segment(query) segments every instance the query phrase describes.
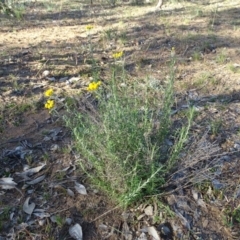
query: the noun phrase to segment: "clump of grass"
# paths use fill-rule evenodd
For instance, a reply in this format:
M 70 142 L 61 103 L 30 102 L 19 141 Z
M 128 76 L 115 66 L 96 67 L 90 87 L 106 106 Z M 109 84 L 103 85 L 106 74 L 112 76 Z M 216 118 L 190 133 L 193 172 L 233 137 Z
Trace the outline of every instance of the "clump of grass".
M 0 132 L 3 132 L 6 126 L 4 126 L 8 123 L 11 123 L 16 126 L 17 126 L 24 121 L 23 115 L 28 111 L 33 110 L 34 110 L 34 106 L 33 103 L 24 102 L 22 103 L 10 102 L 12 103 L 9 103 L 0 107 Z
M 227 62 L 227 53 L 226 55 L 225 50 L 222 50 L 216 57 L 216 62 L 220 64 L 223 64 Z
M 124 31 L 120 31 L 117 36 L 117 37 L 122 44 L 126 43 L 127 41 L 127 33 Z
M 138 84 L 123 90 L 117 84 L 118 78 L 113 74 L 110 86 L 102 91 L 98 89 L 96 94 L 97 98 L 97 106 L 91 105 L 88 111 L 75 111 L 74 116 L 66 118 L 67 125 L 71 128 L 76 141 L 76 149 L 81 155 L 82 160 L 80 162 L 81 167 L 86 173 L 92 182 L 107 193 L 111 198 L 117 201 L 120 205 L 125 206 L 138 200 L 144 196 L 158 193 L 158 189 L 164 184 L 166 175 L 172 168 L 187 138 L 193 116 L 193 110 L 189 116 L 187 124 L 177 131 L 175 145 L 168 152 L 163 161 L 161 159 L 161 151 L 166 139 L 172 131 L 173 125 L 171 117 L 174 93 L 173 89 L 174 77 L 174 61 L 172 61 L 171 72 L 163 92 L 157 88 L 153 92 L 146 86 L 141 88 Z M 154 107 L 161 103 L 161 108 L 160 112 Z M 74 113 L 73 108 L 70 113 Z M 148 99 L 156 99 L 151 101 Z
M 195 13 L 196 17 L 204 17 L 204 13 L 203 10 L 198 8 L 198 9 L 195 10 Z
M 240 71 L 240 67 L 238 66 L 233 65 L 235 64 L 230 63 L 228 66 L 229 70 L 234 73 L 239 73 Z
M 0 13 L 3 13 L 10 17 L 13 17 L 18 20 L 21 20 L 23 17 L 25 10 L 24 4 L 20 3 L 16 1 L 0 1 Z
M 195 61 L 199 61 L 202 60 L 202 57 L 200 52 L 196 51 L 194 51 L 192 55 L 192 59 Z
M 10 213 L 10 207 L 6 207 L 1 209 L 0 220 L 0 230 L 3 230 L 4 223 L 6 223 L 8 221 Z M 2 204 L 0 201 L 0 205 Z
M 217 83 L 218 85 L 218 80 L 208 72 L 205 72 L 201 74 L 200 75 L 193 83 L 192 81 L 192 87 L 202 89 L 204 91 L 208 91 L 210 86 L 216 86 Z
M 111 40 L 115 38 L 116 34 L 114 29 L 110 28 L 104 31 L 104 38 L 105 38 L 110 41 Z

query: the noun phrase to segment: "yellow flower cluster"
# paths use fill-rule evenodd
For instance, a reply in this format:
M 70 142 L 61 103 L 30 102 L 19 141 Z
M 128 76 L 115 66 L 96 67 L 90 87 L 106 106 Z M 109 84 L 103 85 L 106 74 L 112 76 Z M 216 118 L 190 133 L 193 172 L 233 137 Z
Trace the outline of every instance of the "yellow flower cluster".
M 97 81 L 99 82 L 92 82 L 88 85 L 87 90 L 88 91 L 94 91 L 98 89 L 101 84 L 101 81 Z
M 53 108 L 54 106 L 54 100 L 49 100 L 51 99 L 47 100 L 47 102 L 45 104 L 45 108 L 49 109 L 49 110 Z
M 53 89 L 49 89 L 44 92 L 45 97 L 49 97 L 52 96 L 53 92 Z
M 87 25 L 86 28 L 86 30 L 91 31 L 89 30 L 93 29 L 93 25 Z
M 118 51 L 120 52 L 117 52 L 112 55 L 114 59 L 117 59 L 122 57 L 123 55 L 123 51 Z
M 44 104 L 45 108 L 50 110 L 54 107 L 55 103 L 54 100 L 50 99 L 48 99 L 45 104 L 45 106 Z M 52 96 L 54 92 L 53 89 L 49 88 L 51 89 L 47 89 L 44 93 L 44 96 L 48 98 Z

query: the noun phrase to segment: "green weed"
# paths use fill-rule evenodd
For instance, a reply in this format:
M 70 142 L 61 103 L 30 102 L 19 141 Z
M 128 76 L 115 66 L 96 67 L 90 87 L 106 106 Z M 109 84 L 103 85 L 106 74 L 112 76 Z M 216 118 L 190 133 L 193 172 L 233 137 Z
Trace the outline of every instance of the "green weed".
M 67 126 L 71 128 L 76 141 L 76 148 L 84 160 L 80 162 L 81 167 L 95 185 L 106 192 L 122 206 L 126 206 L 136 201 L 144 196 L 157 193 L 157 189 L 165 182 L 164 176 L 171 170 L 186 140 L 193 116 L 193 111 L 191 110 L 188 116 L 188 121 L 184 127 L 175 133 L 176 138 L 176 142 L 165 162 L 160 162 L 161 149 L 165 140 L 172 130 L 171 110 L 173 103 L 173 85 L 175 77 L 173 60 L 171 67 L 171 71 L 164 90 L 155 89 L 155 101 L 162 101 L 161 112 L 156 111 L 153 107 L 156 103 L 149 101 L 152 93 L 147 87 L 142 88 L 137 84 L 123 91 L 118 85 L 113 71 L 113 73 L 110 86 L 104 91 L 99 90 L 95 95 L 99 101 L 97 106 L 91 105 L 89 113 L 76 111 L 69 109 L 75 115 L 67 118 L 66 119 Z M 158 128 L 156 123 L 160 123 Z M 105 95 L 106 90 L 109 93 Z
M 25 158 L 26 162 L 27 160 L 28 165 L 30 165 L 30 167 L 33 162 L 33 156 L 31 155 L 27 155 Z
M 224 224 L 228 227 L 231 227 L 235 224 L 233 223 L 238 223 L 239 225 L 240 221 L 240 207 L 235 208 L 233 209 L 232 207 L 228 206 L 224 209 L 224 213 L 223 220 Z
M 41 156 L 43 157 L 41 157 L 44 162 L 48 162 L 50 159 L 50 155 L 46 152 Z
M 47 201 L 51 199 L 51 197 L 50 193 L 46 192 L 44 192 L 43 195 L 43 199 Z
M 58 215 L 55 216 L 55 220 L 56 222 L 58 227 L 62 228 L 65 222 L 65 218 L 62 217 Z
M 236 222 L 240 223 L 240 207 L 239 207 L 235 209 L 234 208 L 233 215 L 232 213 L 233 218 Z
M 212 120 L 210 124 L 210 130 L 213 135 L 216 135 L 220 132 L 222 124 L 222 120 Z
M 56 179 L 60 181 L 64 179 L 65 175 L 65 172 L 57 172 L 55 176 L 56 176 Z

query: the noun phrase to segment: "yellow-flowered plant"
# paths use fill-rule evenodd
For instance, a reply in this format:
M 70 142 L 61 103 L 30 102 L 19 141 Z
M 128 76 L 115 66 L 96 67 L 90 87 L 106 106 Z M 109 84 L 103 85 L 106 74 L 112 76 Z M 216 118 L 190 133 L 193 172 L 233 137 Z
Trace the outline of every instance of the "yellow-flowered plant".
M 93 25 L 87 25 L 86 28 L 86 30 L 90 31 L 90 30 L 94 28 Z
M 88 91 L 94 91 L 98 89 L 101 84 L 101 81 L 97 81 L 99 82 L 92 82 L 88 85 L 87 90 Z
M 117 52 L 112 55 L 114 59 L 117 59 L 122 57 L 123 55 L 123 51 L 118 51 L 120 52 Z
M 44 93 L 44 95 L 47 99 L 48 97 L 48 99 L 45 104 L 44 106 L 45 108 L 50 110 L 54 108 L 55 102 L 54 100 L 50 98 L 54 93 L 54 90 L 50 88 L 51 89 L 47 89 Z
M 55 103 L 54 100 L 49 99 L 49 101 L 48 99 L 46 103 L 45 104 L 45 108 L 49 109 L 50 110 L 53 108 Z
M 45 97 L 49 97 L 53 95 L 53 89 L 49 89 L 44 92 Z
M 175 47 L 172 47 L 171 50 L 171 57 L 174 57 L 176 54 Z

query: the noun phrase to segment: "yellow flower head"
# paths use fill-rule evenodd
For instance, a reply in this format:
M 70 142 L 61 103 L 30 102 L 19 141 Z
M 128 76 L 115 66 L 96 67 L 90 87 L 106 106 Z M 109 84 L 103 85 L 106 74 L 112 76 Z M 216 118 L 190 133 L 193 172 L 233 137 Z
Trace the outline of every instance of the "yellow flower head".
M 112 55 L 114 59 L 117 59 L 122 57 L 123 55 L 123 51 L 118 51 L 120 52 L 117 52 Z
M 94 91 L 98 89 L 101 84 L 101 81 L 97 81 L 99 82 L 92 82 L 88 85 L 87 90 L 88 91 Z
M 49 89 L 44 92 L 45 97 L 49 97 L 52 96 L 53 92 L 53 89 Z
M 47 100 L 47 102 L 45 104 L 45 108 L 49 109 L 49 110 L 53 108 L 55 103 L 54 104 L 54 100 Z
M 176 53 L 175 51 L 175 47 L 172 47 L 171 50 L 171 56 L 174 57 Z
M 86 28 L 86 30 L 90 31 L 90 30 L 94 28 L 93 25 L 87 25 Z

